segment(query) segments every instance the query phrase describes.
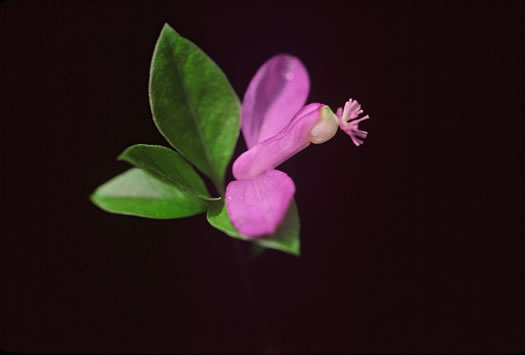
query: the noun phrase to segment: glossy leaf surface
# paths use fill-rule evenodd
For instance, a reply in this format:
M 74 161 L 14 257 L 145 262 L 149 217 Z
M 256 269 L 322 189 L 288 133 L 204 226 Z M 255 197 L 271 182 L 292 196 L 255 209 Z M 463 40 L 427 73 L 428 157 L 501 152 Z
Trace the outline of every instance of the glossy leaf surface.
M 91 200 L 99 207 L 108 212 L 158 219 L 166 219 L 186 217 L 198 214 L 204 212 L 207 208 L 207 204 L 202 200 L 190 194 L 183 192 L 176 188 L 157 179 L 140 169 L 136 168 L 132 168 L 108 181 L 96 189 L 96 190 L 91 196 Z
M 191 194 L 202 199 L 207 200 L 218 199 L 211 197 L 204 183 L 201 178 L 189 163 L 176 152 L 168 148 L 162 146 L 138 144 L 128 148 L 120 155 L 118 159 L 128 162 L 138 168 L 141 168 L 160 180 L 175 187 L 180 190 Z
M 223 72 L 206 54 L 190 41 L 182 37 L 169 25 L 165 24 L 156 45 L 150 71 L 149 95 L 153 118 L 159 130 L 173 147 L 212 180 L 220 191 L 223 192 L 225 170 L 231 158 L 239 134 L 240 120 L 240 105 L 239 100 Z

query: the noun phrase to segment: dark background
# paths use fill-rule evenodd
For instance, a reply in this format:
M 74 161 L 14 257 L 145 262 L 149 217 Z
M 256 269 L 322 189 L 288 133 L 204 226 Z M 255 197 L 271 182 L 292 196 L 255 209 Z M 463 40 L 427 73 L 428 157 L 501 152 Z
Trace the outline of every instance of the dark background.
M 97 186 L 128 167 L 114 158 L 128 146 L 137 143 L 167 144 L 153 125 L 147 98 L 148 71 L 154 45 L 164 21 L 198 45 L 224 70 L 241 99 L 256 68 L 272 55 L 284 52 L 299 56 L 311 73 L 310 100 L 337 107 L 350 97 L 358 99 L 372 119 L 361 125 L 371 133 L 363 146 L 356 148 L 342 132 L 325 145 L 311 147 L 281 166 L 295 180 L 302 225 L 302 256 L 298 258 L 270 250 L 249 263 L 248 271 L 275 349 L 286 352 L 513 352 L 525 350 L 524 223 L 524 2 L 378 2 L 290 6 L 282 2 L 259 2 L 241 7 L 194 2 L 10 1 L 0 3 L 2 97 L 1 251 L 0 348 L 20 352 L 261 352 L 266 349 L 258 327 L 261 322 L 244 291 L 231 239 L 208 225 L 203 215 L 179 220 L 160 221 L 107 214 L 90 203 L 88 196 Z M 245 149 L 241 138 L 235 155 Z

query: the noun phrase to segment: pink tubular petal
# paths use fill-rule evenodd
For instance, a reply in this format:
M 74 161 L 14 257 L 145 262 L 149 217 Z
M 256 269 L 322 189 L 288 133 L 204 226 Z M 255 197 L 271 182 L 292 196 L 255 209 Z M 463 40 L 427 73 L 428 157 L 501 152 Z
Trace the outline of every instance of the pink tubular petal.
M 242 130 L 248 147 L 249 148 L 278 133 L 288 124 L 296 113 L 305 104 L 309 90 L 309 77 L 304 65 L 295 57 L 283 54 L 272 57 L 261 66 L 251 81 L 244 97 L 242 106 L 241 119 Z
M 251 179 L 266 171 L 274 168 L 308 146 L 310 143 L 309 137 L 312 127 L 319 121 L 323 104 L 313 103 L 303 107 L 288 125 L 277 134 L 261 142 L 239 156 L 233 164 L 233 174 L 236 179 Z
M 286 174 L 277 170 L 271 170 L 252 179 L 233 181 L 228 184 L 226 191 L 226 197 L 225 201 L 227 213 L 232 223 L 239 233 L 246 237 L 253 238 L 274 233 L 285 215 L 295 192 L 295 186 L 292 179 Z

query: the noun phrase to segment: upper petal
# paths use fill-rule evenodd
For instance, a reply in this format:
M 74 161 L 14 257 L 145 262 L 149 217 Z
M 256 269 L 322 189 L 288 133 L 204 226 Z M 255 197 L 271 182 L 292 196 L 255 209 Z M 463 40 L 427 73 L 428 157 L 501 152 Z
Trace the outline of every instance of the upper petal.
M 281 223 L 287 211 L 295 191 L 295 186 L 292 179 L 286 174 L 277 170 L 271 170 L 252 179 L 233 181 L 228 184 L 226 191 L 226 197 L 225 202 L 228 215 L 237 231 L 243 235 L 251 238 L 260 236 L 273 234 Z
M 290 121 L 301 107 L 305 104 L 309 90 L 309 78 L 305 67 L 298 58 L 288 55 L 281 54 L 273 57 L 266 61 L 259 69 L 251 81 L 245 94 L 242 105 L 241 118 L 242 131 L 249 148 L 281 131 Z

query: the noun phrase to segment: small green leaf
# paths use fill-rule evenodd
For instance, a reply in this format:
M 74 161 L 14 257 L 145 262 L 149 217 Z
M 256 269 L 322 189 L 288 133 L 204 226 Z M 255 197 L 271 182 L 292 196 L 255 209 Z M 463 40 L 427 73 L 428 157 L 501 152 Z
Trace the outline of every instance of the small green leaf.
M 265 238 L 260 238 L 255 242 L 262 246 L 268 248 L 276 249 L 298 256 L 300 255 L 300 221 L 297 206 L 293 200 L 287 212 L 287 213 L 278 229 L 273 236 Z
M 186 217 L 198 214 L 204 212 L 207 207 L 206 202 L 194 196 L 184 192 L 153 177 L 142 170 L 136 168 L 132 168 L 117 176 L 98 187 L 91 197 L 92 202 L 103 210 L 114 213 L 158 219 L 165 219 Z
M 221 198 L 211 198 L 203 181 L 190 164 L 183 159 L 178 153 L 168 148 L 161 146 L 139 144 L 127 148 L 118 158 L 146 171 L 160 180 L 175 187 L 180 190 L 191 194 L 205 200 L 216 200 Z
M 212 226 L 232 237 L 253 242 L 263 247 L 275 249 L 298 256 L 300 255 L 300 224 L 298 210 L 295 201 L 292 201 L 285 217 L 276 232 L 271 236 L 256 238 L 247 238 L 238 233 L 233 226 L 229 218 L 225 207 L 224 200 L 212 202 L 207 214 L 207 220 Z
M 246 239 L 240 235 L 233 226 L 229 218 L 225 207 L 224 200 L 220 200 L 222 201 L 212 202 L 207 214 L 207 219 L 210 224 L 217 229 L 232 237 L 240 239 Z
M 213 181 L 220 193 L 223 192 L 225 170 L 230 160 L 239 134 L 240 118 L 240 103 L 238 98 L 223 72 L 206 54 L 190 41 L 182 37 L 169 25 L 165 24 L 156 45 L 151 63 L 149 89 L 150 102 L 154 121 L 159 130 L 172 146 Z

